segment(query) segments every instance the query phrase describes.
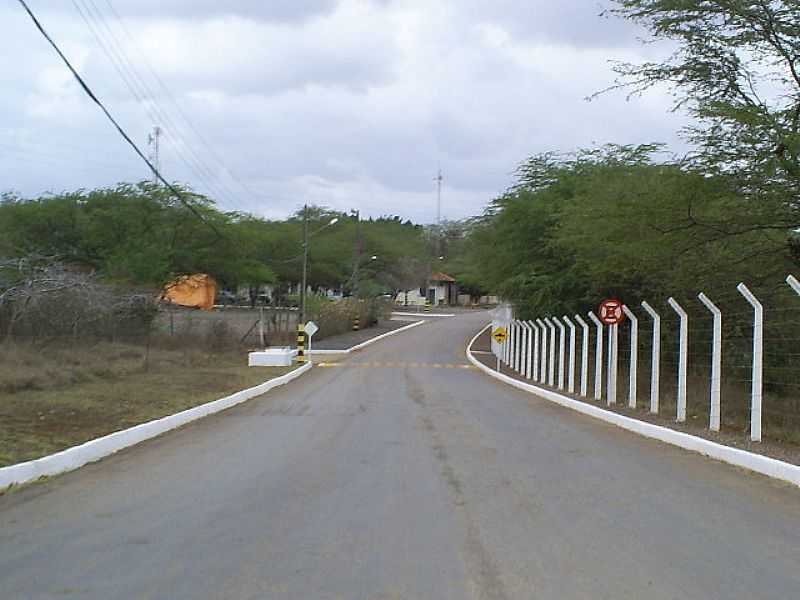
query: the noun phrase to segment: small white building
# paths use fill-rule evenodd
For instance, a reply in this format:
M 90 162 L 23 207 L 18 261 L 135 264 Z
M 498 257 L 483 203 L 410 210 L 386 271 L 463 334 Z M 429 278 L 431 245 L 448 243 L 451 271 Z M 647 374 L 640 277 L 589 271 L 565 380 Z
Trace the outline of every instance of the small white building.
M 454 305 L 458 304 L 458 293 L 456 280 L 452 277 L 444 273 L 438 272 L 432 274 L 428 279 L 426 288 L 417 288 L 410 290 L 400 292 L 394 301 L 399 305 L 420 306 L 424 306 L 426 302 L 433 306 L 450 305 Z

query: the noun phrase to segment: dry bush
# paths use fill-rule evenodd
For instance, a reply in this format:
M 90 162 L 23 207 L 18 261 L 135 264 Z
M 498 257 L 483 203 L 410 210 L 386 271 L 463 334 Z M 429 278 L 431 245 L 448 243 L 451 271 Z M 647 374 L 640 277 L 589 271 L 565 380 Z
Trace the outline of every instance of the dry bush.
M 156 342 L 164 341 L 171 344 L 173 340 L 165 338 L 153 343 L 149 349 L 142 345 L 102 341 L 93 345 L 87 343 L 71 344 L 56 343 L 43 348 L 39 345 L 28 342 L 19 342 L 0 344 L 0 397 L 28 390 L 40 390 L 61 389 L 77 384 L 95 381 L 115 381 L 147 371 L 156 372 L 178 368 L 209 367 L 221 360 L 232 362 L 240 359 L 243 365 L 247 362 L 239 350 L 198 346 L 196 338 L 168 348 Z
M 0 344 L 0 393 L 11 394 L 26 390 L 40 390 L 58 388 L 98 379 L 112 379 L 142 370 L 144 350 L 134 346 L 104 342 L 94 346 L 52 345 L 44 349 L 29 342 Z
M 0 262 L 0 335 L 7 341 L 16 338 L 36 340 L 70 337 L 74 340 L 100 337 L 112 340 L 123 339 L 146 335 L 156 311 L 154 295 L 146 293 L 132 293 L 98 282 L 95 274 L 82 272 L 50 259 L 26 258 Z
M 232 350 L 238 346 L 235 334 L 230 326 L 227 322 L 220 320 L 212 323 L 203 340 L 204 344 L 204 348 L 211 352 L 223 352 Z
M 308 303 L 308 310 L 310 318 L 318 324 L 320 329 L 315 338 L 320 339 L 348 332 L 352 330 L 356 317 L 359 321 L 359 327 L 363 329 L 374 325 L 381 319 L 388 318 L 391 308 L 391 303 L 380 299 L 363 299 L 347 298 L 336 302 L 320 297 L 313 297 Z

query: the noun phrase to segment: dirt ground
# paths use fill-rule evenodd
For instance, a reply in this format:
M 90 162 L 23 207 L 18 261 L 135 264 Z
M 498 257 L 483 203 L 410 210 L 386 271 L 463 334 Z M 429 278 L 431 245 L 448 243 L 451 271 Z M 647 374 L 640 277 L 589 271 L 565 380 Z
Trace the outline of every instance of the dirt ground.
M 145 350 L 139 346 L 104 343 L 88 348 L 50 348 L 0 347 L 0 467 L 37 458 L 131 426 L 178 412 L 256 385 L 286 372 L 292 368 L 248 368 L 246 354 L 240 351 L 217 353 L 151 348 L 145 364 Z

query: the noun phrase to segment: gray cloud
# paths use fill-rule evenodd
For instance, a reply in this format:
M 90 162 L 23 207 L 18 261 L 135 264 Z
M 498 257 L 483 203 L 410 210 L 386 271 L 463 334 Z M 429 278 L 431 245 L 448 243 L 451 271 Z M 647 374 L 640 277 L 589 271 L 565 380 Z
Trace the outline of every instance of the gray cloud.
M 273 22 L 301 22 L 308 19 L 329 14 L 336 8 L 337 0 L 269 0 L 264 2 L 248 0 L 109 0 L 82 0 L 91 10 L 95 7 L 104 10 L 112 8 L 125 17 L 153 19 L 181 19 L 188 20 L 211 19 L 219 17 L 234 16 Z M 41 0 L 35 4 L 43 9 L 68 13 L 72 12 L 71 2 L 60 0 Z
M 637 47 L 638 29 L 627 23 L 598 18 L 601 7 L 592 0 L 479 1 L 453 0 L 430 3 L 425 0 L 313 2 L 114 1 L 136 43 L 131 43 L 106 10 L 109 27 L 155 95 L 156 105 L 136 102 L 70 3 L 36 2 L 45 23 L 132 136 L 145 148 L 148 131 L 156 122 L 167 131 L 161 151 L 164 174 L 216 196 L 224 209 L 248 210 L 273 217 L 288 214 L 305 200 L 343 209 L 359 207 L 367 214 L 397 214 L 428 222 L 434 217 L 434 176 L 440 164 L 445 174 L 444 211 L 455 219 L 475 213 L 510 184 L 514 167 L 529 154 L 550 150 L 566 151 L 595 143 L 664 141 L 682 149 L 675 133 L 684 120 L 668 113 L 667 94 L 654 94 L 628 103 L 620 93 L 589 103 L 583 98 L 610 83 L 609 58 L 636 60 L 659 49 Z M 0 8 L 0 20 L 10 26 L 0 45 L 0 82 L 4 90 L 0 110 L 0 189 L 14 188 L 29 194 L 106 184 L 149 176 L 147 172 L 83 95 L 23 15 L 12 4 Z M 208 146 L 187 126 L 142 62 L 143 55 L 153 65 Z M 150 116 L 161 111 L 171 113 L 170 124 Z M 102 10 L 106 0 L 94 0 Z
M 464 18 L 492 23 L 504 27 L 516 37 L 527 39 L 536 39 L 567 44 L 579 47 L 603 46 L 610 47 L 630 45 L 632 34 L 641 33 L 630 24 L 616 18 L 600 16 L 611 4 L 610 0 L 569 0 L 521 2 L 517 0 L 494 0 L 490 3 L 479 0 L 464 0 L 461 4 Z

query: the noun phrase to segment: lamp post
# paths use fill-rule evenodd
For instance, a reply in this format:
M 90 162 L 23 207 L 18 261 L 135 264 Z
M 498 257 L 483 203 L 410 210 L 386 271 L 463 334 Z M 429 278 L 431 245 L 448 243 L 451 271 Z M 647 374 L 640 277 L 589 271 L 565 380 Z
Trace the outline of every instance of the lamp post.
M 359 255 L 354 264 L 355 266 L 353 274 L 351 278 L 351 286 L 353 298 L 358 299 L 360 291 L 360 282 L 361 268 L 371 261 L 376 261 L 379 257 L 376 255 L 372 255 L 362 260 Z
M 305 323 L 306 313 L 307 268 L 308 260 L 309 238 L 330 226 L 334 225 L 338 222 L 338 218 L 334 218 L 328 223 L 310 234 L 308 231 L 308 205 L 304 205 L 303 216 L 303 259 L 302 276 L 301 299 L 301 305 L 299 323 Z

